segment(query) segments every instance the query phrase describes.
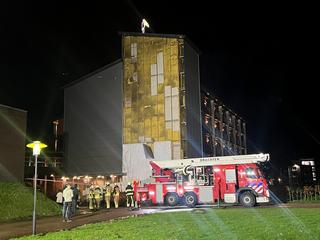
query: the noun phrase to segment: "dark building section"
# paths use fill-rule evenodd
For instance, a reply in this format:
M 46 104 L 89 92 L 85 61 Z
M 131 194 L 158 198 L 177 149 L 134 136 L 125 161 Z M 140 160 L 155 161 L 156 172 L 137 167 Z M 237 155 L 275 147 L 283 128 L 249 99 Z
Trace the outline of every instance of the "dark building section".
M 23 181 L 24 175 L 25 144 L 26 130 L 27 115 L 27 111 L 3 105 L 0 104 L 0 169 L 0 181 Z
M 292 187 L 313 186 L 312 185 L 319 183 L 319 172 L 318 167 L 314 159 L 312 158 L 309 158 L 305 159 L 300 159 L 296 161 L 294 161 L 292 165 L 288 167 L 288 173 L 289 185 Z
M 181 91 L 185 99 L 185 104 L 182 104 L 182 108 L 186 109 L 185 110 L 186 116 L 186 125 L 187 133 L 186 142 L 182 141 L 182 144 L 187 144 L 186 149 L 187 154 L 183 155 L 189 158 L 196 157 L 201 157 L 203 149 L 202 148 L 201 110 L 200 107 L 200 82 L 199 55 L 197 51 L 187 42 L 185 42 L 184 47 L 184 56 L 183 60 L 186 68 L 181 71 L 183 74 L 182 78 L 186 77 L 184 82 L 182 79 L 182 83 L 185 82 L 185 87 L 181 86 Z
M 207 92 L 202 89 L 201 94 L 202 127 L 203 145 L 203 156 L 214 156 L 237 155 L 247 154 L 246 137 L 246 125 L 243 119 L 226 106 L 218 99 L 214 96 Z
M 70 175 L 105 174 L 112 174 L 121 173 L 122 169 L 122 83 L 123 76 L 122 71 L 123 66 L 121 61 L 117 61 L 92 73 L 65 87 L 64 92 L 64 105 L 65 157 L 63 165 L 66 173 Z

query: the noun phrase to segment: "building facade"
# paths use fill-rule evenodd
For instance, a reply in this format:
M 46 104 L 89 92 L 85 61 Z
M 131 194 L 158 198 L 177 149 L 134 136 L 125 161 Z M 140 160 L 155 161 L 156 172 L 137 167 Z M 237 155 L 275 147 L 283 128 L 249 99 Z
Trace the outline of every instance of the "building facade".
M 123 77 L 122 73 L 123 69 L 122 65 L 122 61 L 118 60 L 68 85 L 64 89 L 64 139 L 65 149 L 63 167 L 65 174 L 74 175 L 101 175 L 120 174 L 122 170 L 122 81 Z
M 122 37 L 123 47 L 123 73 L 124 77 L 123 82 L 123 144 L 130 144 L 142 143 L 150 146 L 154 154 L 154 158 L 160 160 L 188 158 L 189 157 L 198 157 L 202 156 L 201 129 L 199 63 L 199 55 L 197 51 L 183 35 L 144 34 L 132 33 L 123 33 Z
M 305 159 L 300 159 L 295 161 L 294 160 L 292 165 L 288 167 L 289 186 L 294 187 L 313 186 L 311 185 L 319 184 L 319 171 L 316 160 L 312 158 L 303 158 Z
M 201 93 L 202 128 L 203 138 L 203 156 L 214 156 L 237 155 L 247 154 L 246 133 L 246 124 L 244 120 L 237 114 L 227 107 L 217 98 L 211 94 L 206 91 L 202 90 Z
M 71 175 L 115 176 L 124 176 L 127 180 L 148 178 L 151 174 L 149 159 L 165 160 L 212 156 L 246 154 L 245 123 L 240 117 L 211 95 L 200 91 L 199 52 L 189 40 L 183 35 L 127 33 L 122 33 L 122 59 L 106 66 L 70 84 L 64 88 L 64 132 L 65 158 L 63 163 L 65 174 Z
M 27 111 L 3 105 L 0 104 L 0 169 L 0 181 L 23 181 L 24 175 L 24 169 L 25 147 L 26 130 L 27 118 Z

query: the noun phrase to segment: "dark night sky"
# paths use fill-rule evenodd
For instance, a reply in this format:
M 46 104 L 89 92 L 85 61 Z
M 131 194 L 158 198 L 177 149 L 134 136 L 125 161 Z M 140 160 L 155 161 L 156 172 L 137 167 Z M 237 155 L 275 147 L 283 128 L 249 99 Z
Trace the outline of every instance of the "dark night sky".
M 51 5 L 46 1 L 35 3 L 28 2 L 2 3 L 1 15 L 5 20 L 0 22 L 1 37 L 1 74 L 0 103 L 28 110 L 28 135 L 32 138 L 47 138 L 50 124 L 55 118 L 63 117 L 63 95 L 62 86 L 121 57 L 121 39 L 117 31 L 140 31 L 140 22 L 143 17 L 147 19 L 155 33 L 186 34 L 201 51 L 201 83 L 247 121 L 247 135 L 250 153 L 270 152 L 273 165 L 277 167 L 285 167 L 288 161 L 303 157 L 313 157 L 320 160 L 319 142 L 320 134 L 318 117 L 318 89 L 315 82 L 320 78 L 315 74 L 316 64 L 311 55 L 315 55 L 315 39 L 317 28 L 312 6 L 279 6 L 255 5 L 227 6 L 209 5 L 209 1 L 197 1 L 192 4 L 182 1 L 173 5 L 173 1 L 139 1 L 119 0 L 111 6 L 110 1 L 90 2 L 50 1 Z

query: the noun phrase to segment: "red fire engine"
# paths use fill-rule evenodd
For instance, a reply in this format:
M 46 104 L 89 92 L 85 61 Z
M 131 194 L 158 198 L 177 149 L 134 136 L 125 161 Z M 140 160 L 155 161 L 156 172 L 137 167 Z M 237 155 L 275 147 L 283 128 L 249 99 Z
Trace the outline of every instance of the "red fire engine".
M 150 161 L 153 173 L 149 183 L 139 184 L 135 188 L 136 199 L 141 203 L 166 204 L 170 206 L 174 206 L 182 203 L 192 208 L 197 204 L 212 203 L 222 200 L 227 203 L 236 203 L 240 202 L 244 207 L 251 207 L 258 203 L 269 202 L 269 192 L 267 183 L 260 171 L 258 163 L 269 161 L 269 154 L 252 154 L 250 155 L 242 155 L 217 157 L 195 158 L 164 161 Z

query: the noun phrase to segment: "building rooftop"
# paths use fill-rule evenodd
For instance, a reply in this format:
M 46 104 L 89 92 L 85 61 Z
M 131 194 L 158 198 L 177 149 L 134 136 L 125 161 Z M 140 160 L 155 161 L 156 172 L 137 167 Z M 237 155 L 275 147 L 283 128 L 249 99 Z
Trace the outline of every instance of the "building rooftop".
M 149 33 L 131 32 L 124 32 L 120 31 L 119 34 L 122 36 L 134 36 L 147 37 L 151 37 L 168 38 L 174 38 L 183 39 L 188 42 L 191 47 L 192 47 L 200 56 L 201 52 L 199 49 L 186 35 L 182 34 L 167 34 L 153 33 Z
M 121 60 L 123 59 L 119 59 L 106 65 L 98 69 L 83 76 L 73 81 L 62 87 L 62 89 L 64 89 L 72 86 L 90 77 L 95 75 L 96 74 L 100 73 L 100 72 L 109 68 L 123 61 Z

